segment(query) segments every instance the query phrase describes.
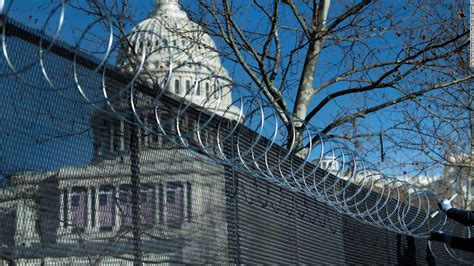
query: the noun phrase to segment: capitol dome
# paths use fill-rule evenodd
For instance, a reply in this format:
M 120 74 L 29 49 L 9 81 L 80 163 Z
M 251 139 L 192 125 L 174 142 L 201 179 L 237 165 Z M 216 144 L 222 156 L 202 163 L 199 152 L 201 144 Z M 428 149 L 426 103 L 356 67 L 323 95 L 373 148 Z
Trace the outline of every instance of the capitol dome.
M 203 31 L 202 27 L 190 20 L 185 12 L 181 9 L 178 0 L 157 0 L 156 9 L 149 17 L 134 27 L 127 36 L 128 45 L 119 58 L 118 65 L 124 71 L 132 73 L 137 69 L 144 51 L 146 55 L 144 67 L 139 78 L 151 84 L 158 83 L 168 91 L 193 103 L 227 118 L 238 119 L 239 108 L 231 106 L 232 102 L 231 90 L 232 82 L 227 71 L 222 64 L 214 41 Z M 170 68 L 172 69 L 170 78 L 169 78 Z

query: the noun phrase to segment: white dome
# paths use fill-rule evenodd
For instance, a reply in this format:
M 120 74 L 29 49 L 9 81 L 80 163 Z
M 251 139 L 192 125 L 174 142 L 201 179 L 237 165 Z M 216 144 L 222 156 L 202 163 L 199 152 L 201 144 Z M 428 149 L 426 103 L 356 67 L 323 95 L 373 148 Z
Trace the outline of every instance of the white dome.
M 222 64 L 214 42 L 203 30 L 199 25 L 189 20 L 188 15 L 181 9 L 177 0 L 161 0 L 156 5 L 156 10 L 145 20 L 132 29 L 128 36 L 129 48 L 122 52 L 118 65 L 125 71 L 134 72 L 143 53 L 143 47 L 146 47 L 146 58 L 144 66 L 146 70 L 142 71 L 141 79 L 150 82 L 159 82 L 162 86 L 166 85 L 164 81 L 169 72 L 171 61 L 172 75 L 167 85 L 167 90 L 196 104 L 215 111 L 217 102 L 221 102 L 216 113 L 222 115 L 226 112 L 225 116 L 229 118 L 237 118 L 238 108 L 231 106 L 232 100 L 230 91 L 232 82 L 227 72 Z M 199 86 L 195 85 L 197 81 Z

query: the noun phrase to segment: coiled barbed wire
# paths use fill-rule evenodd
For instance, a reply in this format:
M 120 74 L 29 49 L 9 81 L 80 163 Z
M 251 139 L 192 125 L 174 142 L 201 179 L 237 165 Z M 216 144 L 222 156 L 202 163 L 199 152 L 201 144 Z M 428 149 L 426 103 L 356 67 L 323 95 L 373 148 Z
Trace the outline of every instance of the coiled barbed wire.
M 73 49 L 72 76 L 75 87 L 85 102 L 106 113 L 110 114 L 131 125 L 142 128 L 151 134 L 164 137 L 177 146 L 207 155 L 208 160 L 271 182 L 294 192 L 301 193 L 332 206 L 337 212 L 354 218 L 363 223 L 387 229 L 396 233 L 424 239 L 432 232 L 442 230 L 448 234 L 454 231 L 455 224 L 442 214 L 431 219 L 430 214 L 438 208 L 431 203 L 439 201 L 439 196 L 431 192 L 419 190 L 407 181 L 386 175 L 340 142 L 324 135 L 312 125 L 286 114 L 294 119 L 282 121 L 279 110 L 258 91 L 248 86 L 233 83 L 231 90 L 225 88 L 231 81 L 212 67 L 194 60 L 191 51 L 170 45 L 157 47 L 154 51 L 149 51 L 146 38 L 138 46 L 120 47 L 129 53 L 127 58 L 129 65 L 127 72 L 130 77 L 128 82 L 113 92 L 107 86 L 108 72 L 114 46 L 114 30 L 111 16 L 100 1 L 94 1 L 102 16 L 98 17 L 84 28 Z M 39 87 L 23 77 L 27 70 L 39 65 L 43 77 L 48 85 L 47 89 L 61 94 L 63 88 L 56 85 L 44 62 L 59 39 L 66 17 L 67 0 L 62 0 L 57 5 L 53 5 L 42 27 L 38 46 L 37 61 L 19 68 L 12 62 L 8 47 L 9 37 L 7 33 L 10 9 L 14 1 L 0 1 L 0 10 L 2 25 L 2 53 L 9 72 L 0 73 L 1 76 L 14 76 L 28 86 Z M 101 22 L 109 30 L 106 51 L 91 72 L 102 76 L 102 94 L 100 100 L 88 94 L 81 82 L 84 78 L 79 72 L 78 58 L 81 53 L 81 44 L 90 30 Z M 183 63 L 193 69 L 195 82 L 192 88 L 186 91 L 172 117 L 164 118 L 160 112 L 161 100 L 167 95 L 174 72 L 184 65 L 175 58 L 178 53 L 188 59 Z M 148 70 L 146 66 L 147 58 L 154 53 L 169 56 L 161 59 L 166 63 L 165 70 L 158 73 Z M 145 106 L 137 96 L 140 92 L 136 85 L 145 79 L 154 92 L 152 101 Z M 213 82 L 214 90 L 204 98 L 198 97 L 199 86 L 205 81 Z M 52 35 L 46 42 L 43 34 L 55 14 L 59 18 Z M 196 108 L 200 110 L 192 128 L 182 123 L 190 111 Z M 444 250 L 457 261 L 466 263 L 462 256 L 444 244 Z M 236 152 L 229 152 L 225 146 L 230 141 Z M 159 39 L 163 38 L 153 32 L 140 32 L 136 34 L 150 34 Z M 153 119 L 144 119 L 150 110 L 154 111 Z M 225 102 L 224 97 L 230 98 L 230 92 L 234 98 L 229 102 Z M 466 235 L 470 238 L 470 229 L 466 228 Z M 432 243 L 427 242 L 433 254 Z M 124 108 L 124 101 L 129 108 Z M 202 71 L 208 75 L 202 76 Z

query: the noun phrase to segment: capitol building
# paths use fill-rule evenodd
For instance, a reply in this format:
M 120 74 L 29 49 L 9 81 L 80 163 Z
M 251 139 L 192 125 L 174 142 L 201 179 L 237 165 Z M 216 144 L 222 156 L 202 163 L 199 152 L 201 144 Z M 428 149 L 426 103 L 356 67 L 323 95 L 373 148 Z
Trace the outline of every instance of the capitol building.
M 227 71 L 222 64 L 219 53 L 213 40 L 203 30 L 199 25 L 189 20 L 188 15 L 181 9 L 177 0 L 158 0 L 156 10 L 146 19 L 133 28 L 127 37 L 126 49 L 120 54 L 118 67 L 125 72 L 133 74 L 140 70 L 140 66 L 143 60 L 143 64 L 140 74 L 140 80 L 144 81 L 152 87 L 159 87 L 191 102 L 198 106 L 214 112 L 229 119 L 238 119 L 239 109 L 232 105 L 232 97 L 231 93 L 232 81 Z
M 3 54 L 0 58 L 0 95 L 3 105 L 0 148 L 0 265 L 166 265 L 189 264 L 309 265 L 384 264 L 396 265 L 433 263 L 425 239 L 416 237 L 421 234 L 396 234 L 409 231 L 403 222 L 416 223 L 411 215 L 418 210 L 403 207 L 399 192 L 397 201 L 383 201 L 401 211 L 379 216 L 381 223 L 374 222 L 372 210 L 392 187 L 383 182 L 384 174 L 365 165 L 343 160 L 330 151 L 321 151 L 320 160 L 310 163 L 290 153 L 277 143 L 282 134 L 266 138 L 267 128 L 252 119 L 260 117 L 260 110 L 243 118 L 241 110 L 259 103 L 234 83 L 225 67 L 216 44 L 200 25 L 192 21 L 177 0 L 155 0 L 155 6 L 147 18 L 119 36 L 111 45 L 114 64 L 110 65 L 90 54 L 68 45 L 7 16 L 3 17 Z M 445 169 L 447 175 L 465 175 L 461 155 L 454 155 Z M 49 29 L 60 16 L 61 1 L 52 1 L 51 6 L 41 2 L 38 6 L 53 8 L 44 28 Z M 91 16 L 92 23 L 86 35 L 88 42 L 107 19 Z M 453 263 L 451 253 L 435 253 L 438 264 Z M 314 183 L 314 190 L 301 190 L 301 181 Z M 361 214 L 361 219 L 345 214 L 344 206 Z M 359 203 L 369 204 L 367 211 L 360 213 Z M 372 225 L 388 225 L 394 225 L 386 230 Z M 392 182 L 396 193 L 401 186 Z M 313 196 L 322 192 L 332 192 L 327 195 Z M 390 217 L 394 217 L 401 225 L 394 224 Z
M 143 123 L 153 125 L 155 114 L 162 119 L 161 128 L 140 127 L 135 131 L 137 143 L 133 144 L 132 127 L 112 112 L 96 111 L 88 121 L 92 129 L 92 161 L 84 166 L 64 167 L 48 172 L 23 171 L 8 176 L 8 185 L 0 189 L 0 254 L 8 254 L 0 259 L 0 265 L 13 262 L 18 265 L 132 265 L 138 253 L 143 264 L 168 263 L 229 263 L 227 209 L 225 189 L 226 169 L 222 166 L 209 163 L 203 154 L 193 153 L 187 149 L 179 148 L 161 135 L 159 130 L 177 131 L 172 119 L 177 111 L 176 102 L 163 102 L 157 110 L 141 112 Z M 156 90 L 166 91 L 167 96 L 189 104 L 209 114 L 232 120 L 239 119 L 239 109 L 233 105 L 231 92 L 232 82 L 227 71 L 223 66 L 214 42 L 196 23 L 192 22 L 181 8 L 177 0 L 160 0 L 149 17 L 134 27 L 127 36 L 128 47 L 121 52 L 118 62 L 119 71 L 133 75 L 141 67 L 139 80 Z M 126 107 L 128 99 L 123 99 L 119 89 L 111 95 L 118 112 Z M 183 117 L 183 128 L 192 127 L 192 118 Z M 138 192 L 139 206 L 133 203 L 134 188 Z M 139 185 L 135 184 L 132 176 L 139 176 Z M 212 138 L 212 132 L 208 132 L 207 138 Z M 133 170 L 138 164 L 139 172 Z M 138 148 L 138 152 L 133 150 L 133 145 Z

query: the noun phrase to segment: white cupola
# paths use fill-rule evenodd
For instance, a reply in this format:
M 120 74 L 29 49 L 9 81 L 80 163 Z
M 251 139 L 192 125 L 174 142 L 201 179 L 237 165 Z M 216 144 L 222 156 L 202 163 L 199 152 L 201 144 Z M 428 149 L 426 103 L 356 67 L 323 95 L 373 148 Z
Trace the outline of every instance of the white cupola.
M 167 90 L 200 106 L 231 119 L 237 119 L 239 111 L 237 107 L 231 106 L 232 102 L 231 92 L 232 82 L 227 71 L 223 66 L 214 42 L 203 30 L 200 26 L 189 19 L 186 13 L 182 10 L 178 0 L 161 0 L 156 2 L 154 12 L 146 19 L 133 28 L 127 36 L 129 45 L 121 54 L 118 63 L 122 70 L 128 72 L 135 72 L 144 51 L 146 55 L 144 67 L 140 78 L 150 83 L 157 82 Z M 172 74 L 167 85 L 164 81 L 169 74 L 170 67 L 172 68 Z

